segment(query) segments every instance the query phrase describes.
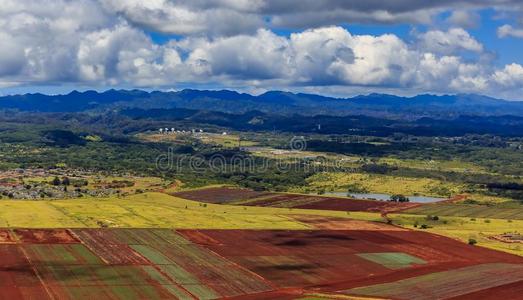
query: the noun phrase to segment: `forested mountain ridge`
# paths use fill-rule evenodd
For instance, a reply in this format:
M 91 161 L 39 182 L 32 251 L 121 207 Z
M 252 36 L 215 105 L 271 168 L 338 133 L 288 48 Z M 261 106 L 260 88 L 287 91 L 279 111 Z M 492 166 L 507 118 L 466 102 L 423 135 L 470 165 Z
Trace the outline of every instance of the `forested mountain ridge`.
M 148 109 L 161 108 L 184 108 L 200 110 L 218 111 L 228 113 L 244 113 L 255 110 L 267 113 L 273 113 L 287 115 L 297 114 L 306 115 L 332 115 L 336 116 L 355 115 L 363 115 L 381 117 L 417 119 L 424 117 L 447 118 L 454 118 L 461 115 L 480 116 L 499 116 L 506 115 L 523 116 L 523 102 L 502 100 L 484 96 L 471 94 L 445 95 L 440 96 L 425 94 L 409 97 L 405 97 L 383 94 L 362 95 L 350 98 L 336 98 L 310 94 L 270 91 L 257 96 L 228 90 L 215 91 L 186 89 L 174 92 L 164 92 L 156 91 L 150 92 L 139 90 L 113 90 L 102 92 L 90 91 L 80 92 L 76 91 L 63 95 L 26 94 L 0 97 L 0 109 L 12 109 L 22 111 L 57 112 L 77 112 L 89 110 L 100 110 L 134 108 Z

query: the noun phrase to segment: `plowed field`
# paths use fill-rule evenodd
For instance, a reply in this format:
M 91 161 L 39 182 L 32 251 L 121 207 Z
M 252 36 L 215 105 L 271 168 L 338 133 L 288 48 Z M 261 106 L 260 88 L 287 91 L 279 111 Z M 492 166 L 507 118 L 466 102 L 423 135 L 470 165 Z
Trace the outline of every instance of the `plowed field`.
M 224 204 L 226 203 L 231 204 L 251 206 L 291 208 L 296 208 L 322 210 L 345 211 L 387 212 L 391 212 L 403 210 L 420 206 L 420 203 L 401 203 L 385 201 L 365 200 L 335 197 L 329 197 L 299 194 L 273 193 L 256 192 L 248 189 L 228 188 L 207 188 L 203 189 L 175 193 L 174 196 L 186 199 L 191 200 L 209 203 Z
M 359 296 L 390 297 L 397 299 L 468 298 L 497 299 L 498 292 L 510 299 L 517 299 L 523 287 L 523 258 L 458 242 L 454 240 L 423 232 L 405 230 L 392 226 L 359 221 L 348 225 L 344 230 L 204 230 L 134 229 L 0 229 L 4 242 L 0 244 L 0 299 L 208 299 L 231 298 L 245 299 L 298 298 L 304 295 L 318 293 Z

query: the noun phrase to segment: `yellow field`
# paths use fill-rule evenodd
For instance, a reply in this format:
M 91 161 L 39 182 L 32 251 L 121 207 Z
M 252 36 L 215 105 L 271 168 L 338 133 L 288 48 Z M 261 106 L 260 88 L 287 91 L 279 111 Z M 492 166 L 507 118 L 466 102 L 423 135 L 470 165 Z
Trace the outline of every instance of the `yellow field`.
M 150 177 L 128 176 L 115 176 L 93 175 L 83 175 L 79 177 L 88 181 L 88 185 L 81 188 L 88 189 L 97 189 L 101 186 L 109 184 L 115 181 L 130 181 L 134 182 L 134 186 L 118 188 L 121 192 L 133 193 L 137 190 L 147 191 L 163 189 L 163 188 L 168 186 L 170 182 L 169 182 L 158 177 Z M 29 183 L 50 183 L 56 176 L 47 176 L 45 177 L 30 177 L 24 178 L 24 182 Z M 64 176 L 58 176 L 60 179 Z M 70 178 L 77 178 L 74 176 Z
M 263 207 L 249 207 L 208 204 L 182 199 L 161 193 L 150 192 L 127 197 L 95 198 L 38 201 L 26 200 L 0 200 L 0 227 L 45 228 L 121 227 L 134 228 L 218 229 L 311 229 L 308 225 L 298 222 L 289 216 L 296 215 L 311 215 L 328 216 L 371 221 L 383 221 L 378 213 L 356 212 L 343 212 Z M 422 230 L 458 239 L 466 243 L 471 237 L 478 241 L 478 245 L 523 256 L 523 244 L 509 244 L 489 239 L 489 236 L 510 232 L 523 231 L 523 220 L 477 219 L 473 220 L 469 218 L 440 216 L 438 221 L 427 221 L 424 215 L 392 214 L 393 223 L 415 230 L 414 224 L 428 224 L 430 228 Z
M 328 191 L 345 191 L 346 186 L 350 184 L 356 184 L 370 192 L 376 193 L 414 195 L 435 196 L 447 196 L 441 191 L 448 191 L 451 195 L 459 194 L 464 187 L 457 184 L 444 182 L 437 180 L 425 178 L 413 178 L 371 174 L 355 173 L 320 173 L 312 176 L 307 179 L 308 187 L 314 189 L 322 189 Z
M 148 134 L 142 133 L 136 135 L 136 137 L 144 141 L 153 142 L 173 142 L 177 140 L 177 136 L 176 134 L 172 134 L 150 133 Z
M 88 198 L 64 200 L 31 201 L 17 200 L 0 200 L 0 227 L 53 228 L 98 227 L 103 226 L 116 227 L 165 228 L 225 229 L 304 229 L 308 226 L 288 217 L 288 215 L 297 214 L 332 216 L 364 220 L 380 220 L 380 216 L 375 213 L 352 213 L 276 208 L 229 206 L 225 205 L 202 204 L 198 202 L 186 200 L 159 193 L 144 193 L 122 198 Z
M 523 243 L 505 243 L 487 238 L 494 235 L 512 232 L 518 232 L 523 233 L 523 220 L 513 220 L 493 219 L 477 218 L 451 217 L 439 216 L 439 221 L 427 221 L 425 216 L 402 214 L 389 215 L 393 220 L 393 224 L 399 224 L 404 227 L 412 229 L 416 229 L 413 224 L 418 223 L 418 229 L 421 224 L 427 224 L 430 228 L 421 230 L 446 236 L 466 242 L 470 239 L 476 239 L 477 245 L 523 256 Z
M 197 135 L 201 141 L 205 143 L 212 144 L 216 144 L 226 148 L 234 148 L 240 145 L 243 147 L 254 146 L 258 144 L 254 141 L 244 140 L 243 137 L 240 144 L 239 142 L 240 136 L 233 134 L 229 134 L 225 135 L 212 133 L 206 133 L 202 134 Z
M 439 160 L 423 160 L 403 159 L 391 158 L 389 157 L 379 158 L 378 163 L 401 167 L 421 169 L 428 170 L 442 170 L 460 172 L 487 173 L 483 167 L 476 165 L 472 163 L 454 160 L 443 161 Z

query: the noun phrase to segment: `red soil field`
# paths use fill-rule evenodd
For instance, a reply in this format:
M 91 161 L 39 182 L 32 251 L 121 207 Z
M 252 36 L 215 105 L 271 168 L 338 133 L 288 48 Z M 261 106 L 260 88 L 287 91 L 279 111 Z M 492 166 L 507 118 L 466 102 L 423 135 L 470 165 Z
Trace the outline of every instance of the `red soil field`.
M 10 230 L 4 229 L 0 229 L 0 244 L 12 244 L 17 242 L 11 233 Z
M 375 231 L 387 230 L 404 231 L 408 229 L 406 229 L 399 227 L 387 225 L 383 223 L 363 221 L 359 220 L 355 220 L 343 218 L 329 217 L 306 215 L 291 215 L 287 217 L 295 219 L 295 220 L 308 225 L 312 228 L 316 229 L 331 230 L 377 230 Z
M 255 206 L 284 207 L 323 210 L 346 211 L 366 211 L 373 212 L 390 213 L 415 207 L 421 205 L 420 203 L 401 203 L 385 201 L 352 199 L 348 198 L 332 197 L 309 195 L 281 193 L 258 192 L 247 189 L 230 188 L 210 188 L 174 193 L 173 195 L 181 198 L 208 203 L 224 204 L 243 200 L 247 201 L 238 205 Z
M 43 229 L 14 229 L 14 233 L 18 236 L 22 243 L 51 243 L 49 244 L 56 243 L 60 244 L 63 243 L 79 243 L 79 241 L 74 237 L 71 234 L 68 229 L 55 229 L 51 230 Z
M 99 257 L 106 263 L 112 265 L 132 265 L 149 264 L 148 260 L 137 253 L 127 245 L 119 242 L 113 237 L 112 232 L 114 231 L 104 231 L 89 229 L 84 230 L 75 230 L 74 232 L 91 251 Z
M 0 245 L 0 299 L 39 299 L 46 296 L 46 292 L 43 286 L 39 280 L 31 265 L 24 255 L 20 248 L 16 245 Z
M 376 231 L 358 230 L 272 231 L 225 230 L 198 230 L 217 242 L 213 244 L 205 243 L 206 247 L 223 256 L 275 283 L 281 288 L 311 288 L 316 286 L 319 291 L 335 291 L 373 284 L 377 282 L 385 282 L 476 264 L 500 262 L 522 264 L 523 258 L 483 248 L 472 246 L 441 236 L 415 231 L 399 231 L 393 230 Z M 428 264 L 418 265 L 402 270 L 393 270 L 358 257 L 356 253 L 375 253 L 377 252 L 402 252 L 425 260 Z M 185 231 L 181 232 L 190 240 L 192 235 Z
M 216 187 L 214 188 L 210 188 L 188 191 L 173 193 L 171 195 L 185 199 L 209 203 L 223 204 L 240 200 L 248 199 L 271 195 L 273 193 L 263 192 L 258 192 L 247 189 L 232 188 L 226 187 Z
M 322 200 L 313 203 L 294 206 L 295 208 L 324 210 L 345 211 L 358 211 L 381 212 L 386 212 L 390 213 L 394 211 L 398 211 L 403 210 L 421 205 L 417 203 L 401 203 L 385 201 L 347 199 L 332 197 L 323 197 Z
M 342 292 L 351 295 L 376 296 L 398 299 L 417 299 L 421 300 L 446 299 L 457 297 L 506 285 L 519 282 L 523 279 L 523 265 L 519 264 L 491 263 L 475 265 L 409 278 L 401 280 L 347 290 Z
M 235 297 L 239 299 L 294 299 L 309 293 L 350 293 L 356 288 L 367 287 L 444 271 L 494 264 L 511 264 L 513 270 L 523 277 L 523 258 L 505 253 L 465 244 L 452 239 L 424 232 L 407 230 L 388 225 L 362 221 L 324 220 L 320 217 L 296 216 L 301 221 L 310 223 L 317 227 L 346 226 L 344 230 L 182 230 L 160 229 L 101 229 L 13 230 L 19 238 L 13 240 L 13 244 L 0 244 L 0 299 L 155 299 Z M 460 277 L 460 285 L 472 287 L 468 296 L 466 288 L 448 286 L 453 292 L 445 292 L 446 284 L 439 284 L 439 295 L 460 295 L 459 299 L 498 299 L 499 294 L 508 299 L 517 299 L 521 294 L 523 282 L 504 274 L 502 280 L 490 281 L 484 288 L 475 281 L 465 276 Z M 393 266 L 370 260 L 361 255 L 365 253 L 395 255 L 399 257 L 413 257 L 423 261 L 415 264 L 398 263 Z M 408 287 L 398 295 L 409 295 Z M 425 289 L 431 283 L 424 280 Z
M 489 299 L 519 299 L 523 298 L 523 281 L 519 281 L 514 283 L 503 285 L 496 287 L 479 291 L 465 295 L 454 297 L 448 299 L 457 300 L 466 300 Z

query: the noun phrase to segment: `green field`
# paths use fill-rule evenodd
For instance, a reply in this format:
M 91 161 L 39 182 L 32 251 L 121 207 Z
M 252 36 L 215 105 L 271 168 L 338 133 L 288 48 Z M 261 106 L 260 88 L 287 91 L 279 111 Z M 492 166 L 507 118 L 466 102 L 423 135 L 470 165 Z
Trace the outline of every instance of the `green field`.
M 382 253 L 361 253 L 357 255 L 370 261 L 377 263 L 386 267 L 393 270 L 397 269 L 401 269 L 410 267 L 413 265 L 422 264 L 426 264 L 427 262 L 419 258 L 400 252 L 386 252 Z

